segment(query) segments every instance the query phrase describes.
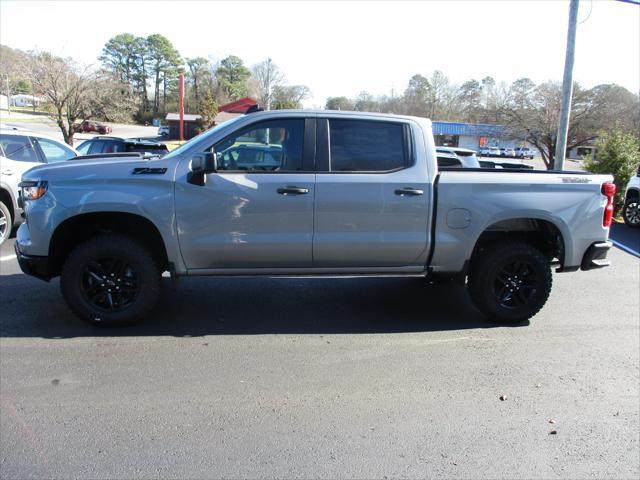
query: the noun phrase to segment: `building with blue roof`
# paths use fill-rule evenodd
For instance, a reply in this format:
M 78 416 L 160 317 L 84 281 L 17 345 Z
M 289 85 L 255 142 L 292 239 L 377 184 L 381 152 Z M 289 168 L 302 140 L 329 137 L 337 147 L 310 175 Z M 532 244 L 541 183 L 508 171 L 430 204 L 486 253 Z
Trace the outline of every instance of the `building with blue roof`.
M 465 148 L 477 150 L 483 147 L 493 146 L 514 148 L 522 145 L 522 138 L 515 138 L 509 133 L 507 128 L 503 125 L 483 124 L 475 124 L 456 122 L 433 121 L 432 125 L 435 141 L 437 146 L 445 146 Z

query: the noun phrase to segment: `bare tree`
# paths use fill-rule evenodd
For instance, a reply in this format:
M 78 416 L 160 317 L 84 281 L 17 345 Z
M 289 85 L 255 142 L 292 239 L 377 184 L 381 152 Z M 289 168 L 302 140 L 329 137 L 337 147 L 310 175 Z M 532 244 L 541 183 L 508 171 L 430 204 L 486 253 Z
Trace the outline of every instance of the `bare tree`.
M 64 59 L 54 56 L 49 53 L 44 52 L 33 54 L 28 66 L 28 75 L 35 89 L 46 97 L 53 110 L 53 116 L 61 131 L 65 142 L 73 146 L 74 123 L 85 114 L 87 105 L 87 98 L 86 94 L 94 77 L 87 67 L 81 67 L 77 65 L 70 59 Z
M 274 97 L 274 90 L 283 85 L 285 78 L 279 69 L 277 65 L 273 62 L 271 58 L 267 58 L 266 60 L 252 67 L 252 78 L 256 85 L 258 104 L 266 110 L 270 110 Z
M 274 109 L 292 109 L 301 108 L 303 100 L 310 97 L 311 93 L 308 87 L 303 85 L 293 85 L 289 86 L 280 86 L 274 87 L 272 107 Z
M 128 84 L 122 82 L 110 72 L 103 70 L 97 73 L 90 83 L 89 87 L 85 90 L 82 110 L 80 112 L 79 119 L 96 118 L 112 122 L 119 122 L 123 123 L 130 122 L 134 114 L 140 107 L 141 100 L 139 96 L 132 92 Z
M 558 82 L 547 82 L 537 86 L 526 99 L 519 99 L 513 98 L 501 106 L 500 110 L 506 120 L 507 125 L 514 135 L 521 135 L 525 131 L 527 141 L 533 144 L 540 152 L 543 160 L 548 169 L 553 169 L 555 165 L 555 154 L 559 116 L 562 95 L 561 86 Z M 594 101 L 594 92 L 590 90 L 584 90 L 576 83 L 572 103 L 572 111 L 570 119 L 567 150 L 582 145 L 596 139 L 599 129 L 596 125 L 602 125 L 602 111 L 598 107 L 598 103 Z
M 205 86 L 207 79 L 206 77 L 211 75 L 210 70 L 211 67 L 208 59 L 201 57 L 197 57 L 195 58 L 187 58 L 186 62 L 189 69 L 189 76 L 193 87 L 196 106 L 196 110 L 200 108 L 200 95 L 202 87 Z

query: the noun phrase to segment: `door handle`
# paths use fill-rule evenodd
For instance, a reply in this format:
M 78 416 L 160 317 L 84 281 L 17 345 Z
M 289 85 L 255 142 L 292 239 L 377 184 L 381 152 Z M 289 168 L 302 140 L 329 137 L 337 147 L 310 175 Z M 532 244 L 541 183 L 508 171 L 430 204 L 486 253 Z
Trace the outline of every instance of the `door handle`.
M 10 176 L 8 175 L 13 175 L 13 171 L 9 169 L 5 169 L 1 171 L 0 174 Z
M 308 189 L 294 186 L 285 186 L 287 187 L 282 187 L 277 189 L 277 193 L 279 194 L 286 195 L 293 195 L 306 194 L 310 191 Z
M 409 187 L 405 187 L 405 188 L 395 190 L 395 194 L 401 196 L 419 196 L 424 194 L 424 191 L 420 189 L 417 189 Z

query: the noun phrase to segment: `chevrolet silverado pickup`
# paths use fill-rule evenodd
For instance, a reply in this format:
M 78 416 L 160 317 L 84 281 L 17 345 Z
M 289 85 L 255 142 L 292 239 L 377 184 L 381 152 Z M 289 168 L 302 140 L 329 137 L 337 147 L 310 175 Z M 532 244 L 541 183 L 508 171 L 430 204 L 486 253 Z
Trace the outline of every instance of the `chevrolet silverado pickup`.
M 21 185 L 26 220 L 18 229 L 15 249 L 22 271 L 45 280 L 60 276 L 61 293 L 71 310 L 82 319 L 101 325 L 125 324 L 151 315 L 159 297 L 163 271 L 174 277 L 208 275 L 238 276 L 245 275 L 399 275 L 454 278 L 467 287 L 475 306 L 489 318 L 506 322 L 521 322 L 534 316 L 546 302 L 552 286 L 552 268 L 561 273 L 605 267 L 615 188 L 611 177 L 580 172 L 439 168 L 429 119 L 369 113 L 285 110 L 253 113 L 230 120 L 198 136 L 162 158 L 146 158 L 124 153 L 104 158 L 89 156 L 68 162 L 36 167 L 23 174 Z

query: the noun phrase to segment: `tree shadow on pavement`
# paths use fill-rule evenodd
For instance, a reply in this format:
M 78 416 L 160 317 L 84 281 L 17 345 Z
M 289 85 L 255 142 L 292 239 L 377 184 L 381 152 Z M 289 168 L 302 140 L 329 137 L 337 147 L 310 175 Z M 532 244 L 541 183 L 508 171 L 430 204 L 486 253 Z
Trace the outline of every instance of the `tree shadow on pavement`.
M 215 335 L 294 334 L 344 334 L 416 332 L 458 330 L 503 326 L 489 321 L 473 307 L 464 288 L 454 283 L 431 284 L 421 278 L 182 278 L 176 290 L 171 289 L 168 281 L 164 282 L 161 301 L 152 315 L 142 323 L 128 327 L 100 328 L 82 322 L 67 309 L 59 292 L 59 281 L 55 280 L 47 284 L 24 275 L 0 276 L 0 337 L 31 337 L 54 338 L 138 336 L 174 336 L 179 337 Z

